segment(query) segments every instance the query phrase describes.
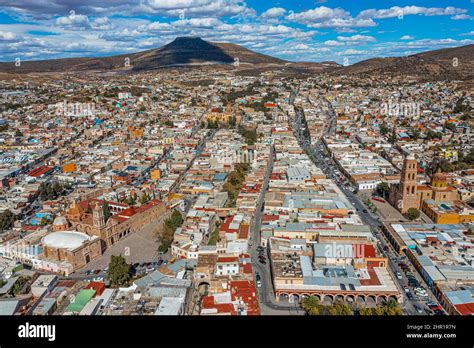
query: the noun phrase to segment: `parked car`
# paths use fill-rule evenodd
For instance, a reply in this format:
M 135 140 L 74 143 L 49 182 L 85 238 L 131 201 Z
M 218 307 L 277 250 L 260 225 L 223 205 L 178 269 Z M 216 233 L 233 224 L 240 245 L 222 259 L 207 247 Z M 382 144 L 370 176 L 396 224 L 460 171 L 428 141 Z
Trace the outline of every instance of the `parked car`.
M 396 274 L 397 278 L 401 280 L 402 278 L 403 280 L 401 273 L 400 272 L 396 272 Z
M 266 264 L 266 261 L 263 259 L 259 259 L 259 262 L 263 264 Z
M 261 281 L 259 279 L 256 283 L 258 288 L 260 288 L 262 285 Z
M 415 310 L 419 313 L 421 313 L 419 314 L 423 313 L 422 307 L 418 305 L 414 305 Z

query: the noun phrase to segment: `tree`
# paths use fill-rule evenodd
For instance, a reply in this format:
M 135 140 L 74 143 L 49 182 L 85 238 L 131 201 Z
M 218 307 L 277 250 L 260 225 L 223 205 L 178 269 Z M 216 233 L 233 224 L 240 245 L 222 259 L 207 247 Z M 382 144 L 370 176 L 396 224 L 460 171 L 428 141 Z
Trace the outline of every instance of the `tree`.
M 403 315 L 403 312 L 398 303 L 398 302 L 392 299 L 391 301 L 382 305 L 378 305 L 377 307 L 369 307 L 363 308 L 359 310 L 359 315 L 366 316 L 376 315 L 377 316 L 384 316 Z
M 376 189 L 376 193 L 385 198 L 388 196 L 390 190 L 389 186 L 387 182 L 382 182 L 377 185 Z
M 1 213 L 0 216 L 0 230 L 2 231 L 7 230 L 13 227 L 15 219 L 16 219 L 15 215 L 9 210 L 8 209 Z
M 381 124 L 379 128 L 380 128 L 380 132 L 382 135 L 386 135 L 387 134 L 389 130 L 386 124 L 385 123 L 385 122 Z
M 315 296 L 307 296 L 309 297 L 305 297 L 301 302 L 301 305 L 304 310 L 310 315 L 318 315 L 322 314 L 324 307 L 320 302 Z
M 407 212 L 407 217 L 412 221 L 418 219 L 420 216 L 420 211 L 418 209 L 414 208 L 409 208 Z
M 105 203 L 103 205 L 103 210 L 105 221 L 106 222 L 107 222 L 111 215 L 112 215 L 110 209 L 110 207 L 107 201 L 105 201 Z
M 327 313 L 330 315 L 352 315 L 353 313 L 349 306 L 346 304 L 334 304 L 336 305 L 328 306 L 327 307 Z
M 130 277 L 130 265 L 126 263 L 125 258 L 120 255 L 116 256 L 112 254 L 110 264 L 109 262 L 108 276 L 111 282 L 111 287 L 118 287 L 126 285 L 129 281 Z
M 161 244 L 159 248 L 159 252 L 165 252 L 171 245 L 174 239 L 174 235 L 177 228 L 181 226 L 183 222 L 182 216 L 180 212 L 176 210 L 174 210 L 171 216 L 167 219 L 165 221 L 162 232 L 158 235 L 158 239 Z
M 142 205 L 148 202 L 149 200 L 149 198 L 146 192 L 141 196 L 140 201 L 140 202 Z

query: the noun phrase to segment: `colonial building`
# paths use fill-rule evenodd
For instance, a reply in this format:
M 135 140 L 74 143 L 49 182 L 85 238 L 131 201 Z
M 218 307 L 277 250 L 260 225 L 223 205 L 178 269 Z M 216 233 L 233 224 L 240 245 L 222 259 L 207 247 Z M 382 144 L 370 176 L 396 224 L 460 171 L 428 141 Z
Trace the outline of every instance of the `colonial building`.
M 43 253 L 44 258 L 56 261 L 69 263 L 71 267 L 71 271 L 84 267 L 86 264 L 102 255 L 102 250 L 100 240 L 97 236 L 89 236 L 86 234 L 75 231 L 63 231 L 61 232 L 54 232 L 47 235 L 42 239 Z
M 400 182 L 399 184 L 393 185 L 391 187 L 389 198 L 389 202 L 398 209 L 401 213 L 405 213 L 411 208 L 415 208 L 419 209 L 419 202 L 416 177 L 417 175 L 417 162 L 414 155 L 410 154 L 405 158 L 402 170 Z
M 389 202 L 394 206 L 402 213 L 406 213 L 411 208 L 422 209 L 424 200 L 429 200 L 437 202 L 444 202 L 457 200 L 457 189 L 449 185 L 447 180 L 447 176 L 439 171 L 432 176 L 430 184 L 425 184 L 421 185 L 417 184 L 417 174 L 418 168 L 417 161 L 412 153 L 405 158 L 399 184 L 395 184 L 390 186 Z
M 106 217 L 106 212 L 104 208 L 105 201 L 97 199 L 90 199 L 79 203 L 74 203 L 67 213 L 66 218 L 71 227 L 77 231 L 82 232 L 90 236 L 96 236 L 100 238 L 103 250 L 111 246 L 128 235 L 137 231 L 147 224 L 151 223 L 159 219 L 167 209 L 163 202 L 157 200 L 153 200 L 139 207 L 131 206 L 120 203 L 107 201 L 110 213 L 110 217 Z

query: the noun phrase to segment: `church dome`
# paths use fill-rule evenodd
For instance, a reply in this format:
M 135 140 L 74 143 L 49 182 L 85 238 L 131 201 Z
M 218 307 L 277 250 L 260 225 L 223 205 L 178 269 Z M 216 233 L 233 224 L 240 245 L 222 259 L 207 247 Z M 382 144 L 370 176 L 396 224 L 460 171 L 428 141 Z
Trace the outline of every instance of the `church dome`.
M 58 249 L 64 249 L 73 250 L 79 247 L 88 241 L 93 239 L 86 234 L 74 231 L 65 231 L 63 232 L 54 232 L 47 235 L 42 239 L 42 244 L 45 246 Z
M 439 170 L 432 176 L 432 186 L 435 187 L 446 187 L 447 185 L 447 175 Z

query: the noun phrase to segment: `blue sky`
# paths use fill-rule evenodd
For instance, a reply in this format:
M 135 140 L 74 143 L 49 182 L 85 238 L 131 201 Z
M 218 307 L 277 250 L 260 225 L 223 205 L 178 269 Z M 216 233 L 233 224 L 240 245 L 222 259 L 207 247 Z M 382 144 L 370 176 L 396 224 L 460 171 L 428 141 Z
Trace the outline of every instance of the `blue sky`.
M 454 0 L 450 1 L 410 0 L 387 1 L 375 0 L 246 0 L 57 0 L 2 0 L 0 7 L 0 61 L 28 60 L 88 56 L 105 56 L 139 51 L 159 47 L 171 41 L 177 36 L 199 36 L 209 41 L 237 43 L 255 51 L 294 61 L 322 61 L 329 60 L 352 63 L 372 57 L 401 56 L 434 49 L 474 44 L 474 0 Z

